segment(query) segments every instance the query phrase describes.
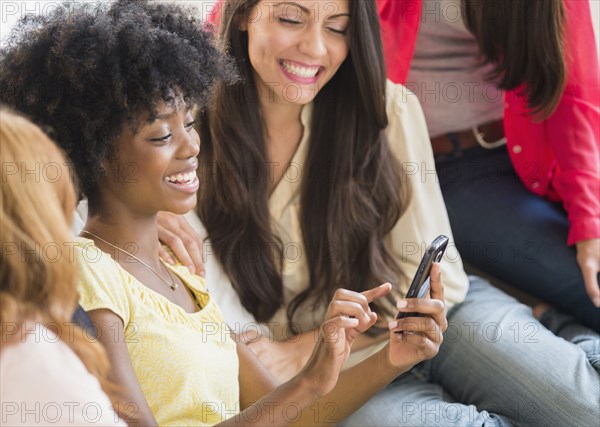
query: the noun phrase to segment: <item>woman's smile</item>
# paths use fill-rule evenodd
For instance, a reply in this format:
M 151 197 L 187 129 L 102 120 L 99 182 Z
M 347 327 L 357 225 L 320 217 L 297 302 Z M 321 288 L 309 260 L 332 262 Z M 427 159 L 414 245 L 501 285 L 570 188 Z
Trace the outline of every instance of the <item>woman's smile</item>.
M 164 180 L 167 186 L 174 189 L 188 193 L 196 193 L 199 188 L 199 179 L 197 175 L 197 171 L 198 165 L 197 160 L 193 166 L 184 170 L 165 176 Z
M 321 74 L 325 69 L 325 67 L 318 65 L 306 65 L 299 62 L 288 60 L 280 60 L 279 63 L 283 73 L 292 81 L 299 84 L 316 84 Z

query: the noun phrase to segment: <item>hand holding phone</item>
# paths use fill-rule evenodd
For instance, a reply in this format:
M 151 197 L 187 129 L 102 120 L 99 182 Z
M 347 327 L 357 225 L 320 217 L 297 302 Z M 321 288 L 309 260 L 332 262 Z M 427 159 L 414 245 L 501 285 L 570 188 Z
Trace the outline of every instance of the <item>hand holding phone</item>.
M 407 293 L 405 298 L 424 298 L 428 293 L 430 286 L 430 274 L 431 268 L 434 262 L 440 262 L 443 256 L 449 241 L 448 236 L 440 235 L 428 246 L 421 261 L 418 269 Z M 406 317 L 418 317 L 423 314 L 411 312 L 399 312 L 396 318 L 399 319 Z

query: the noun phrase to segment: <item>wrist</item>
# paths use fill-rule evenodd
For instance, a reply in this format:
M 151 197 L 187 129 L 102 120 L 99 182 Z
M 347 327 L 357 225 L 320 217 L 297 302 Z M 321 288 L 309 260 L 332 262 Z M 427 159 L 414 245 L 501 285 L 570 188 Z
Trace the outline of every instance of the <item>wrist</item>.
M 328 392 L 323 389 L 321 382 L 321 375 L 318 375 L 318 371 L 313 373 L 313 369 L 307 366 L 307 369 L 303 369 L 300 373 L 290 380 L 290 382 L 293 387 L 297 387 L 297 389 L 306 392 L 305 399 L 312 401 L 315 401 L 323 397 Z
M 378 362 L 380 366 L 384 367 L 383 370 L 394 376 L 394 378 L 401 374 L 406 372 L 412 368 L 415 364 L 407 364 L 397 365 L 393 363 L 390 357 L 391 351 L 390 342 L 388 342 L 385 347 L 380 350 L 375 356 L 379 358 Z

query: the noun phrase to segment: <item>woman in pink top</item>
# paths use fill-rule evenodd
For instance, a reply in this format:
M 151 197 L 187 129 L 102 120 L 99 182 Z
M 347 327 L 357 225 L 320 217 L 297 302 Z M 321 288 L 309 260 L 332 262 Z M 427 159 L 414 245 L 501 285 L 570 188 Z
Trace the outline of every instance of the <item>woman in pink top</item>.
M 440 181 L 457 245 L 464 260 L 498 278 L 525 291 L 574 316 L 581 322 L 600 332 L 600 290 L 597 283 L 600 266 L 600 96 L 597 52 L 588 1 L 550 0 L 519 2 L 404 0 L 377 0 L 381 22 L 389 79 L 403 84 L 416 93 L 423 105 L 431 136 Z M 493 109 L 492 103 L 500 101 L 500 113 L 464 115 L 458 110 L 473 109 L 473 102 L 461 104 L 459 99 L 477 102 L 477 93 L 484 109 Z M 487 151 L 477 139 L 489 142 L 501 141 L 504 135 L 507 144 Z M 490 87 L 490 75 L 497 75 L 504 94 Z M 489 71 L 486 81 L 471 78 L 478 70 Z M 431 77 L 442 83 L 436 87 Z M 447 126 L 437 125 L 446 119 Z M 478 138 L 475 129 L 484 134 Z
M 0 281 L 0 318 L 2 322 L 0 348 L 0 385 L 1 425 L 126 425 L 116 413 L 124 413 L 110 401 L 105 392 L 115 397 L 115 386 L 107 382 L 108 362 L 104 349 L 89 334 L 70 322 L 78 300 L 75 281 L 77 269 L 69 256 L 70 224 L 76 198 L 66 160 L 58 148 L 31 122 L 6 110 L 0 110 L 0 156 L 2 163 L 0 194 L 0 227 L 2 234 Z

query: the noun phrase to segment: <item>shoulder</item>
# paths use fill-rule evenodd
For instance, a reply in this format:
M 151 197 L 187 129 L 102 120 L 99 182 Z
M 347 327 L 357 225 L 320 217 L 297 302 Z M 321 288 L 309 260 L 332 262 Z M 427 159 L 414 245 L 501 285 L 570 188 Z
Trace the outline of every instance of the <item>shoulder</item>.
M 112 291 L 119 293 L 123 289 L 123 285 L 128 283 L 129 281 L 125 272 L 113 258 L 110 254 L 102 251 L 96 246 L 92 240 L 79 237 L 75 239 L 75 251 L 74 249 L 75 260 L 79 268 L 79 283 L 84 286 L 91 287 L 101 287 L 110 286 Z
M 42 325 L 32 323 L 25 326 L 18 344 L 8 346 L 2 350 L 0 369 L 1 375 L 1 398 L 4 406 L 9 403 L 17 405 L 7 416 L 14 421 L 21 421 L 23 417 L 27 417 L 27 412 L 20 413 L 21 408 L 34 408 L 38 405 L 47 410 L 41 410 L 37 417 L 48 417 L 52 419 L 43 419 L 42 424 L 68 425 L 72 424 L 83 425 L 92 424 L 87 418 L 86 408 L 90 409 L 89 415 L 102 425 L 123 425 L 110 408 L 110 401 L 102 390 L 97 379 L 89 373 L 75 353 L 51 331 Z
M 411 162 L 415 161 L 428 163 L 433 162 L 433 155 L 427 127 L 424 115 L 418 99 L 412 92 L 403 85 L 394 83 L 388 80 L 386 90 L 386 109 L 388 117 L 388 126 L 385 131 L 392 150 L 398 157 L 401 162 Z
M 386 85 L 386 94 L 387 102 L 386 106 L 388 113 L 394 112 L 405 113 L 413 111 L 422 112 L 418 97 L 402 84 L 392 82 L 391 80 L 387 80 Z
M 108 276 L 121 275 L 121 268 L 111 255 L 102 251 L 96 246 L 92 240 L 81 237 L 76 237 L 74 243 L 74 253 L 75 261 L 79 263 L 79 267 L 83 274 Z
M 131 286 L 131 277 L 109 254 L 102 251 L 91 240 L 79 237 L 75 242 L 75 260 L 79 267 L 78 288 L 80 295 L 80 304 L 84 310 L 89 311 L 96 309 L 108 309 L 116 314 L 127 324 L 130 318 L 129 290 Z

